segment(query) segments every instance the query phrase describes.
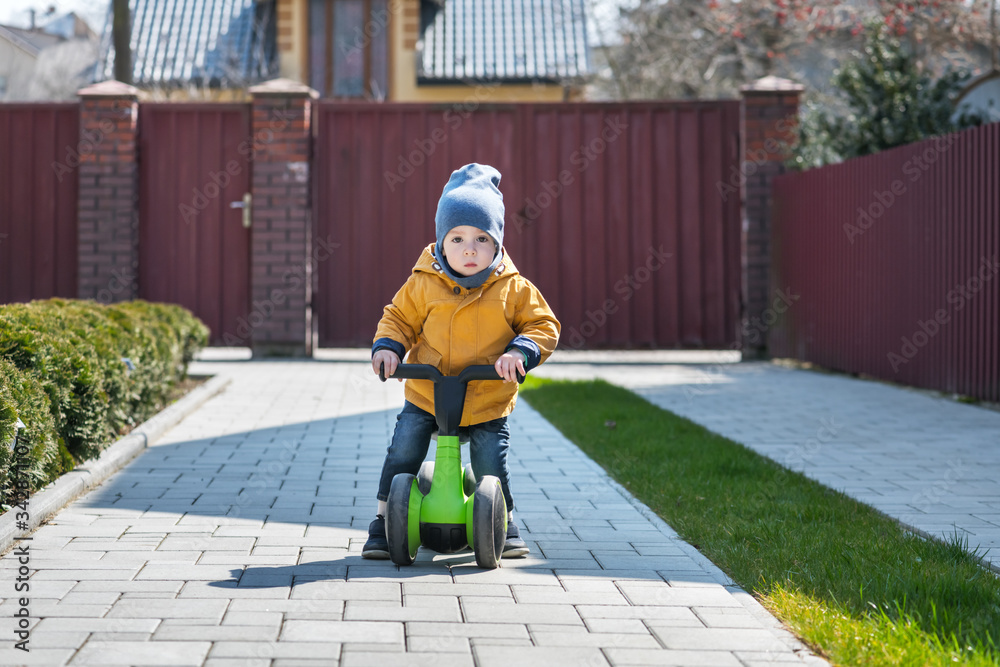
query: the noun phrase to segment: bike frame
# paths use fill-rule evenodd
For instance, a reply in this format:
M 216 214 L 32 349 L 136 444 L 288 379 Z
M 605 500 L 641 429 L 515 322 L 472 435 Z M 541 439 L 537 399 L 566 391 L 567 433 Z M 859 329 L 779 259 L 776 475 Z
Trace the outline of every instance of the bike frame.
M 488 365 L 467 366 L 458 376 L 445 376 L 433 366 L 422 364 L 400 364 L 393 374 L 393 378 L 431 380 L 434 384 L 435 417 L 438 427 L 434 472 L 431 487 L 427 495 L 421 493 L 416 479 L 411 483 L 407 530 L 409 545 L 421 545 L 421 530 L 432 525 L 452 530 L 464 525 L 468 544 L 473 545 L 473 518 L 474 496 L 466 496 L 464 489 L 464 473 L 461 462 L 459 429 L 468 383 L 477 380 L 500 380 L 495 367 Z M 385 382 L 384 365 L 380 370 L 380 378 Z M 523 383 L 524 377 L 519 376 L 518 381 Z
M 425 523 L 462 524 L 466 522 L 468 498 L 465 494 L 463 483 L 464 476 L 461 461 L 459 436 L 444 436 L 438 435 L 431 491 L 423 498 L 420 514 L 420 520 Z

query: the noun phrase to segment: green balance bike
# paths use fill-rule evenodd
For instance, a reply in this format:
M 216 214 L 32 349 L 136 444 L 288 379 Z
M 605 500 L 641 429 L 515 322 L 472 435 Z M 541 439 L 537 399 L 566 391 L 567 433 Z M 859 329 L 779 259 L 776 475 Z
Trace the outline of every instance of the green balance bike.
M 455 553 L 471 546 L 479 567 L 490 569 L 498 567 L 505 543 L 507 526 L 507 510 L 499 478 L 487 474 L 477 483 L 470 464 L 462 468 L 459 429 L 468 381 L 502 380 L 492 365 L 467 366 L 458 376 L 445 376 L 433 366 L 424 364 L 400 364 L 391 378 L 429 380 L 434 383 L 435 416 L 438 428 L 435 460 L 424 462 L 417 475 L 403 473 L 393 476 L 387 501 L 385 524 L 390 559 L 397 565 L 412 565 L 420 545 L 440 553 Z M 386 381 L 384 366 L 380 371 L 381 381 Z

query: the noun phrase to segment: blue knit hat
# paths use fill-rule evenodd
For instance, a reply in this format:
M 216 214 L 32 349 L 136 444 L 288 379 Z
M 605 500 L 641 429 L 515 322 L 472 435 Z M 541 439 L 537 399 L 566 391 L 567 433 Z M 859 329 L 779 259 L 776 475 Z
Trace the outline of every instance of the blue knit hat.
M 435 219 L 436 231 L 435 257 L 448 275 L 459 284 L 469 289 L 482 285 L 499 263 L 502 255 L 505 208 L 503 202 L 503 196 L 498 187 L 501 177 L 499 171 L 491 166 L 472 163 L 455 170 L 444 188 L 439 202 Z M 465 225 L 475 227 L 486 233 L 495 241 L 497 249 L 491 266 L 472 276 L 461 276 L 447 264 L 443 250 L 443 243 L 446 236 L 453 228 Z

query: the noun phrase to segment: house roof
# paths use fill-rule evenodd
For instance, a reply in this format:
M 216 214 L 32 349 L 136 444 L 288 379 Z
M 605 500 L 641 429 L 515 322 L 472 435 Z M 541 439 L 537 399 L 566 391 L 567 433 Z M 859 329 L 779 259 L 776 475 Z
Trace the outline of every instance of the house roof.
M 580 78 L 590 73 L 589 51 L 583 0 L 423 0 L 421 7 L 422 36 L 418 45 L 418 83 L 440 83 L 478 81 L 510 82 L 527 81 L 561 81 Z
M 957 106 L 967 96 L 983 85 L 995 79 L 1000 79 L 1000 67 L 994 66 L 993 68 L 969 80 L 963 88 L 955 102 Z
M 57 35 L 67 40 L 77 38 L 82 38 L 87 39 L 96 38 L 96 34 L 84 20 L 74 12 L 70 12 L 53 19 L 47 23 L 43 29 L 47 33 L 53 35 Z
M 60 43 L 64 40 L 57 35 L 50 34 L 40 29 L 32 30 L 10 26 L 0 25 L 0 36 L 36 58 L 43 49 Z
M 1000 67 L 995 67 L 969 81 L 954 103 L 955 110 L 952 116 L 954 121 L 964 113 L 974 115 L 978 114 L 982 118 L 984 123 L 994 123 L 1000 120 Z
M 162 85 L 167 86 L 195 83 L 223 87 L 241 87 L 271 78 L 277 72 L 274 3 L 266 0 L 129 0 L 132 19 L 131 41 L 133 73 L 132 83 L 138 86 Z M 109 18 L 102 37 L 102 48 L 94 80 L 105 80 L 113 77 L 115 55 L 112 37 L 112 23 L 109 8 Z

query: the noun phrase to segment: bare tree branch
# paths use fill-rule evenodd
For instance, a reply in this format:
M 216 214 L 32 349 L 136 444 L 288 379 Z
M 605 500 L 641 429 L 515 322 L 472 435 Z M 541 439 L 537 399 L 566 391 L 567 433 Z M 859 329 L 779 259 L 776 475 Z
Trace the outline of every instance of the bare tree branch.
M 740 86 L 769 74 L 797 80 L 819 96 L 831 93 L 830 79 L 837 66 L 850 52 L 863 50 L 863 27 L 867 20 L 880 19 L 898 37 L 907 40 L 922 69 L 935 76 L 950 68 L 983 69 L 989 64 L 991 35 L 989 16 L 993 0 L 641 0 L 621 9 L 616 44 L 606 47 L 612 78 L 599 76 L 593 87 L 596 97 L 651 98 L 736 97 Z

